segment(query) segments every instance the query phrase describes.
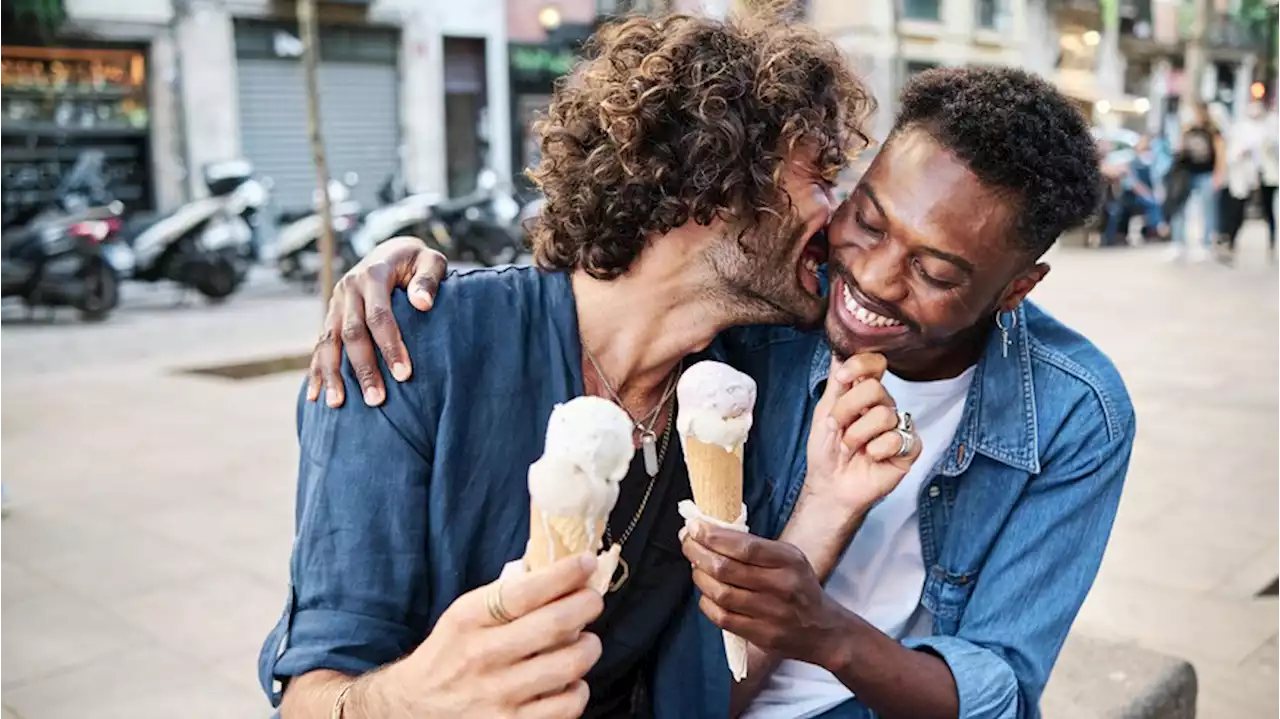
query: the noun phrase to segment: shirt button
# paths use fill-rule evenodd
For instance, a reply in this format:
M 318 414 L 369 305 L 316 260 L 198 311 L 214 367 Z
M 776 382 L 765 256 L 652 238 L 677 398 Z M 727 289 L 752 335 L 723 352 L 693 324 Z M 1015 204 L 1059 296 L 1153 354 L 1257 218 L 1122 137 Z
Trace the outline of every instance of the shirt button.
M 928 494 L 930 498 L 937 498 L 940 494 L 940 489 L 936 484 L 929 487 Z

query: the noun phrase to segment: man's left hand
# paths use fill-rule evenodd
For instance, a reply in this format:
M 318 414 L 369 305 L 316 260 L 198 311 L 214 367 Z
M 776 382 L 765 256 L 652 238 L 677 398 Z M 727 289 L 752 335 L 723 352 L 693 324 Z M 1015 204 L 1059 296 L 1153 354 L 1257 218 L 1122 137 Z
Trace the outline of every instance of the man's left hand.
M 831 660 L 831 649 L 839 639 L 838 629 L 846 612 L 827 596 L 806 556 L 793 545 L 715 526 L 705 522 L 691 522 L 682 550 L 692 564 L 694 582 L 701 591 L 700 608 L 712 622 L 770 654 L 824 666 Z

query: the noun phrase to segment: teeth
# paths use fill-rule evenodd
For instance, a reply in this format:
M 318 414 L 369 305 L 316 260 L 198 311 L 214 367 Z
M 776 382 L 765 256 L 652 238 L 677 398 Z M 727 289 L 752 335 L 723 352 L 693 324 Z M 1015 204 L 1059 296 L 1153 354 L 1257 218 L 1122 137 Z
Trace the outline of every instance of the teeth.
M 802 262 L 802 267 L 807 271 L 813 274 L 816 274 L 818 269 L 818 262 L 812 258 L 805 258 Z
M 843 286 L 843 298 L 847 311 L 861 323 L 873 327 L 891 327 L 901 325 L 899 321 L 876 314 L 858 304 L 847 285 Z

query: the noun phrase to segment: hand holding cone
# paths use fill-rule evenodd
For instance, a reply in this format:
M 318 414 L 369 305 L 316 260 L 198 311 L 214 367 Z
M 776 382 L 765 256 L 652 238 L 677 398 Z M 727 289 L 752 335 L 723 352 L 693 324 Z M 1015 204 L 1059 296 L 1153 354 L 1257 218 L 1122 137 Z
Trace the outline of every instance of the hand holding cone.
M 756 386 L 751 378 L 722 363 L 706 361 L 692 365 L 683 375 L 677 388 L 679 411 L 677 422 L 694 499 L 694 503 L 682 502 L 679 511 L 686 520 L 701 519 L 732 529 L 747 532 L 746 508 L 743 502 L 743 449 L 753 420 Z M 741 638 L 725 631 L 724 638 L 728 663 L 735 680 L 740 682 L 747 674 L 747 643 Z

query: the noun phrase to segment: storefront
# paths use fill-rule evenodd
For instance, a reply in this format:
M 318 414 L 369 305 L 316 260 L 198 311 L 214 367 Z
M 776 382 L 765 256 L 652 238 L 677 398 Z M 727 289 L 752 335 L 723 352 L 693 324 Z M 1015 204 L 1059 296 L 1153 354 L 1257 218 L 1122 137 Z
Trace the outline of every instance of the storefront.
M 400 165 L 400 120 L 398 96 L 399 32 L 395 29 L 367 26 L 324 26 L 320 31 L 318 77 L 322 131 L 330 175 L 336 179 L 353 172 L 360 177 L 352 195 L 368 207 L 376 206 L 378 188 Z M 316 184 L 307 126 L 307 103 L 300 59 L 301 47 L 295 23 L 235 20 L 235 43 L 241 149 L 260 175 L 272 178 L 274 203 L 283 208 L 309 207 Z
M 537 139 L 533 132 L 534 121 L 549 107 L 556 80 L 568 74 L 578 60 L 581 46 L 591 34 L 592 26 L 564 24 L 550 33 L 546 43 L 509 43 L 508 48 L 512 117 L 512 166 L 517 186 L 523 188 L 532 187 L 524 175 L 525 169 L 536 166 L 540 154 Z
M 82 150 L 93 148 L 105 151 L 108 188 L 112 195 L 131 209 L 151 209 L 153 198 L 149 138 L 148 75 L 146 47 L 84 43 L 71 46 L 54 46 L 7 39 L 2 51 L 0 89 L 2 124 L 2 195 L 5 214 L 52 202 L 63 174 L 71 168 Z

